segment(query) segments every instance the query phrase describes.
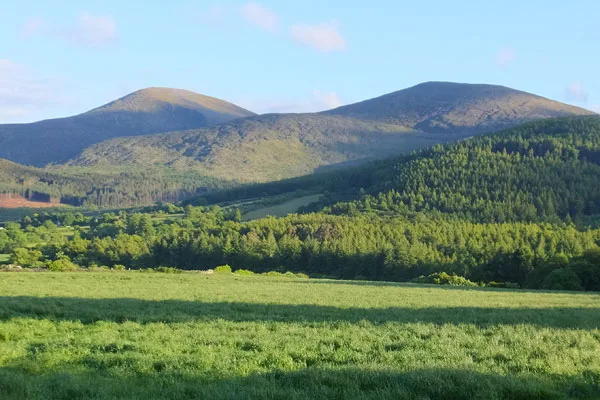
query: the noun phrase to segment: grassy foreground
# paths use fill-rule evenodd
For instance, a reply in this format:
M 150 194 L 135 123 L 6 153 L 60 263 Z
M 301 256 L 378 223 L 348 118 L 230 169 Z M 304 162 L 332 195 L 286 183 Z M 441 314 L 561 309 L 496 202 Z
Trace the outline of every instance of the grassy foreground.
M 474 289 L 359 282 L 342 282 L 227 275 L 175 274 L 116 273 L 0 273 L 0 399 L 131 399 L 254 398 L 297 399 L 305 398 L 524 399 L 600 398 L 600 294 L 554 293 Z

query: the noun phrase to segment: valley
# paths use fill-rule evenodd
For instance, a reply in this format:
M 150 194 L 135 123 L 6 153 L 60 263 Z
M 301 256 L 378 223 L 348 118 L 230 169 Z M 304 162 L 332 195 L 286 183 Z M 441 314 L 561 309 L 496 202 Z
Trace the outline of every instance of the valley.
M 598 43 L 600 2 L 449 2 L 257 1 L 164 2 L 80 0 L 76 2 L 8 2 L 2 9 L 0 71 L 0 400 L 222 400 L 599 400 L 600 394 L 600 92 Z

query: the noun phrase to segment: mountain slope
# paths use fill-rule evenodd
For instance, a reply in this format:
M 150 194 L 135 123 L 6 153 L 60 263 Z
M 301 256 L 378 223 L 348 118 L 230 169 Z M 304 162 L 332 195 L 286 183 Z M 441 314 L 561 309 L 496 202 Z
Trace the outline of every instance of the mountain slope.
M 48 120 L 27 124 L 12 124 L 0 125 L 0 157 L 24 164 L 38 166 L 65 161 L 75 156 L 81 151 L 92 144 L 116 137 L 150 134 L 209 126 L 253 115 L 251 112 L 224 101 L 183 90 L 163 88 L 148 88 L 133 93 L 113 102 L 85 113 L 71 117 Z
M 410 88 L 358 103 L 340 107 L 325 113 L 329 115 L 338 115 L 370 120 L 384 121 L 398 123 L 423 131 L 433 133 L 443 133 L 448 132 L 470 134 L 495 131 L 519 124 L 530 120 L 578 115 L 593 115 L 593 112 L 528 93 L 501 86 L 480 84 L 467 84 L 447 82 L 426 82 Z
M 246 182 L 262 182 L 307 174 L 331 165 L 348 165 L 362 161 L 386 157 L 435 144 L 510 127 L 526 121 L 542 118 L 593 114 L 592 112 L 500 86 L 430 82 L 364 102 L 317 114 L 277 114 L 260 116 L 234 121 L 215 127 L 144 137 L 118 139 L 97 144 L 87 149 L 68 164 L 85 166 L 104 165 L 164 165 L 181 169 L 191 169 L 212 176 Z
M 409 150 L 437 143 L 426 135 L 417 134 L 400 125 L 363 121 L 351 118 L 312 114 L 290 115 L 266 115 L 243 119 L 210 128 L 131 138 L 121 138 L 104 142 L 88 148 L 77 158 L 69 162 L 70 166 L 98 166 L 125 165 L 150 166 L 164 165 L 180 170 L 194 170 L 205 175 L 242 182 L 260 182 L 281 179 L 313 172 L 316 168 L 371 157 L 388 156 L 404 150 Z
M 331 212 L 338 214 L 365 212 L 406 215 L 416 212 L 443 214 L 479 222 L 533 221 L 583 221 L 587 218 L 600 215 L 600 115 L 535 121 L 505 131 L 426 149 L 407 156 L 386 160 L 329 177 L 329 183 L 322 184 L 321 190 L 329 192 L 330 196 L 321 205 L 328 205 Z M 348 198 L 350 187 L 354 192 L 355 201 L 345 201 L 335 204 L 340 199 Z M 315 180 L 302 183 L 308 188 Z

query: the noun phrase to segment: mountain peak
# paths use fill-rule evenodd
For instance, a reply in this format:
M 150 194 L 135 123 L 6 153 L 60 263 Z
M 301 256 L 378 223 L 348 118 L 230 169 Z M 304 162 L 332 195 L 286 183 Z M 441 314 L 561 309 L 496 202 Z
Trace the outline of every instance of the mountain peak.
M 594 115 L 590 111 L 525 92 L 498 85 L 430 81 L 359 103 L 347 105 L 325 112 L 331 115 L 340 115 L 358 118 L 399 123 L 409 127 L 427 132 L 474 133 L 504 129 L 529 120 L 577 115 Z
M 65 161 L 75 156 L 88 146 L 110 139 L 119 137 L 144 135 L 199 128 L 220 124 L 236 119 L 256 115 L 251 112 L 226 101 L 185 90 L 155 87 L 151 87 L 134 92 L 100 107 L 75 116 L 28 124 L 0 125 L 0 156 L 21 163 L 38 166 Z M 35 143 L 35 146 L 23 146 L 24 142 Z
M 233 116 L 237 118 L 250 116 L 255 114 L 251 112 L 233 104 L 217 98 L 204 95 L 187 90 L 162 87 L 151 87 L 138 90 L 114 101 L 90 111 L 91 113 L 121 111 L 130 112 L 154 112 L 163 110 L 167 107 L 179 107 L 196 111 L 227 115 L 227 120 L 231 120 Z M 225 121 L 216 121 L 217 124 Z

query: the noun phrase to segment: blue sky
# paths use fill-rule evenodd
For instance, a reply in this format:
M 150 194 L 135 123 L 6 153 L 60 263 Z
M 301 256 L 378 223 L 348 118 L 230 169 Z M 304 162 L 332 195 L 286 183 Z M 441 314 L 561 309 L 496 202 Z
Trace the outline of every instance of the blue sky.
M 257 112 L 296 112 L 315 111 L 370 98 L 431 80 L 501 84 L 600 111 L 600 23 L 600 0 L 522 0 L 518 1 L 430 0 L 413 1 L 377 0 L 371 2 L 350 0 L 336 1 L 185 1 L 131 0 L 75 1 L 25 0 L 1 5 L 0 18 L 0 123 L 25 122 L 80 113 L 143 87 L 162 86 L 188 89 L 234 102 Z

